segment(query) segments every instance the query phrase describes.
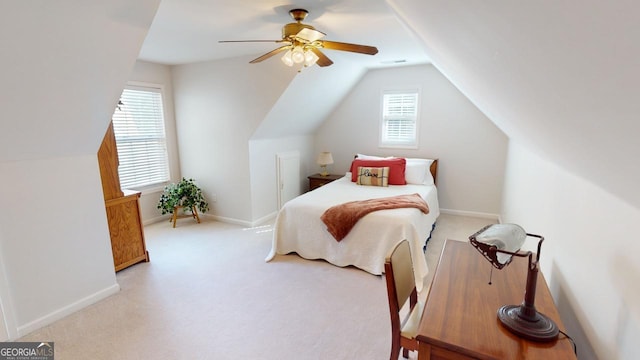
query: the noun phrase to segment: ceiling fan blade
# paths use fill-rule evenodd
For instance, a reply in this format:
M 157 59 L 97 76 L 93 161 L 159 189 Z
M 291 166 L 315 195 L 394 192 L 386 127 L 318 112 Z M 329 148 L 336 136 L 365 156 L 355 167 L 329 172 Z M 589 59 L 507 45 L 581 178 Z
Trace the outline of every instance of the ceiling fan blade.
M 314 47 L 310 49 L 318 56 L 318 60 L 316 62 L 317 65 L 321 67 L 329 66 L 333 64 L 333 61 L 331 60 L 317 48 Z
M 317 30 L 309 28 L 303 28 L 303 29 L 299 31 L 296 35 L 296 37 L 306 41 L 309 42 L 313 42 L 318 40 L 325 36 L 326 34 Z
M 249 62 L 252 63 L 257 63 L 267 59 L 283 51 L 290 49 L 291 47 L 290 45 L 286 45 L 279 48 L 273 50 Z
M 322 47 L 328 49 L 346 51 L 359 53 L 371 55 L 374 55 L 378 53 L 378 49 L 375 47 L 363 45 L 354 44 L 338 42 L 330 41 L 319 41 L 322 43 Z

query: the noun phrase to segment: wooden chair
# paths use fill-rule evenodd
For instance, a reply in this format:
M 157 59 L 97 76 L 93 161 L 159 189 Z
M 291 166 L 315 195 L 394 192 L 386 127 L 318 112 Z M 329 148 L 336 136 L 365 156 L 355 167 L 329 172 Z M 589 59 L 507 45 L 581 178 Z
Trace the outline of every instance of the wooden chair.
M 416 337 L 418 327 L 424 307 L 424 303 L 418 301 L 417 290 L 415 284 L 415 280 L 409 242 L 405 239 L 396 244 L 385 260 L 385 273 L 391 321 L 392 335 L 392 343 L 390 359 L 397 360 L 401 347 L 403 350 L 403 357 L 408 359 L 409 351 L 418 350 L 418 343 Z M 409 310 L 402 320 L 400 318 L 400 311 L 409 299 Z

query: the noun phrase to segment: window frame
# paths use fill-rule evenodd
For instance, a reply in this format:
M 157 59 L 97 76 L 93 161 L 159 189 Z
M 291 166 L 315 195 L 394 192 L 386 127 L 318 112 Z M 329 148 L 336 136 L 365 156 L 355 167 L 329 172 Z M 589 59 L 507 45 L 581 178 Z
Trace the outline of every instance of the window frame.
M 161 182 L 137 186 L 121 187 L 125 189 L 140 191 L 144 194 L 163 190 L 165 186 L 171 182 L 172 177 L 171 158 L 169 146 L 170 147 L 167 129 L 167 103 L 165 93 L 165 86 L 162 84 L 143 82 L 129 81 L 123 89 L 123 93 L 125 90 L 146 91 L 159 93 L 162 107 L 162 116 L 164 139 L 164 150 L 166 165 L 166 169 L 167 179 Z M 117 138 L 118 138 L 116 130 L 114 125 L 114 134 L 116 138 L 116 147 L 118 142 Z M 120 164 L 123 163 L 118 152 L 118 160 Z M 117 170 L 120 177 L 120 169 Z M 122 93 L 121 94 L 119 100 L 122 98 Z
M 406 88 L 382 89 L 380 96 L 380 113 L 379 132 L 379 148 L 411 149 L 418 149 L 419 145 L 420 116 L 421 106 L 421 87 L 408 87 Z M 416 98 L 415 105 L 414 132 L 414 138 L 410 141 L 391 141 L 385 140 L 387 120 L 385 113 L 385 96 L 394 94 L 415 94 Z

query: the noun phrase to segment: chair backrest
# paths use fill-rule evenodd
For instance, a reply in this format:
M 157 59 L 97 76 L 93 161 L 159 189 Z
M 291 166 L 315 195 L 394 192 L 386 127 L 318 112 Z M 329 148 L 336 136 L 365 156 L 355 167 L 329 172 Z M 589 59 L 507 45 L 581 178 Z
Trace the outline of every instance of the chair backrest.
M 385 263 L 385 271 L 391 274 L 392 279 L 387 278 L 387 282 L 389 293 L 394 292 L 397 303 L 398 311 L 406 302 L 415 290 L 415 280 L 409 243 L 406 239 L 397 243 L 387 257 Z M 389 285 L 393 285 L 393 291 L 389 290 Z M 394 284 L 389 284 L 391 279 Z

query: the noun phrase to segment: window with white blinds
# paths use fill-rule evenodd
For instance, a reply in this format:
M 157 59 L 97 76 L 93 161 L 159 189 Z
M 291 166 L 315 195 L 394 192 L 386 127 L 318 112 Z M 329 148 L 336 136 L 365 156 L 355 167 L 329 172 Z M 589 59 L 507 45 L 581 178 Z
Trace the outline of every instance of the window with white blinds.
M 120 98 L 120 102 L 112 118 L 119 160 L 119 174 L 121 187 L 127 189 L 136 189 L 153 185 L 163 184 L 169 180 L 169 170 L 165 131 L 163 106 L 161 89 L 151 88 L 137 88 L 125 88 Z
M 411 148 L 417 148 L 418 100 L 418 90 L 394 92 L 384 92 L 382 98 L 382 114 L 380 144 L 381 147 Z

